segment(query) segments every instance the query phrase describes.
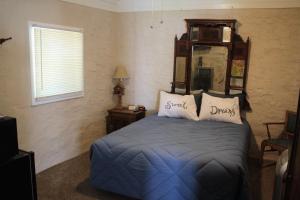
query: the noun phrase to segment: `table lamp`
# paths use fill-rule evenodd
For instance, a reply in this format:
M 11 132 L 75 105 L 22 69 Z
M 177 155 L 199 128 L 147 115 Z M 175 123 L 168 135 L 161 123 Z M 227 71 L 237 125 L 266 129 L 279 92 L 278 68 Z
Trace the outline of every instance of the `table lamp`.
M 124 91 L 125 89 L 122 82 L 126 79 L 128 79 L 129 78 L 126 70 L 123 66 L 118 66 L 115 71 L 114 76 L 113 74 L 113 79 L 119 80 L 116 86 L 114 87 L 113 92 L 114 95 L 118 95 L 118 103 L 116 107 L 116 108 L 121 109 L 122 109 L 122 96 L 124 95 Z

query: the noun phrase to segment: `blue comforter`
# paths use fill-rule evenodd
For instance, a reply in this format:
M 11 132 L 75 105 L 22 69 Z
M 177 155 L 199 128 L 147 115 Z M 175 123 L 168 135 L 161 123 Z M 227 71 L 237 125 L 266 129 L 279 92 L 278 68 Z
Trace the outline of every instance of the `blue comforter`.
M 209 121 L 194 121 L 182 119 L 159 117 L 153 115 L 145 118 L 110 134 L 96 141 L 91 148 L 91 172 L 90 179 L 93 186 L 97 188 L 121 194 L 139 199 L 152 200 L 192 200 L 196 199 L 207 200 L 244 200 L 248 199 L 247 188 L 247 155 L 249 136 L 249 127 L 247 121 L 242 125 L 221 122 Z

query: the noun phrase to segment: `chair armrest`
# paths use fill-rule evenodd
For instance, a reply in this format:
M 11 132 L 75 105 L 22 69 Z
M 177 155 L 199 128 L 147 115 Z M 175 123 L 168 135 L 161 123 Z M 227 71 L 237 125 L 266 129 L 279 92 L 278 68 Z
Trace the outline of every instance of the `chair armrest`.
M 283 132 L 283 134 L 287 137 L 285 138 L 293 140 L 294 138 L 294 134 L 292 133 L 287 132 Z

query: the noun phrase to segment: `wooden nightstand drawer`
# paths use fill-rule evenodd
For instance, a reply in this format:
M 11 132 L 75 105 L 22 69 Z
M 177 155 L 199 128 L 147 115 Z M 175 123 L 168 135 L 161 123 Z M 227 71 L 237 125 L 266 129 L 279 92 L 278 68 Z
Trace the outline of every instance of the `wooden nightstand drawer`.
M 123 127 L 128 125 L 145 117 L 145 111 L 131 111 L 127 109 L 110 109 L 112 110 L 108 110 L 108 115 L 106 118 L 106 127 L 107 133 L 110 133 Z

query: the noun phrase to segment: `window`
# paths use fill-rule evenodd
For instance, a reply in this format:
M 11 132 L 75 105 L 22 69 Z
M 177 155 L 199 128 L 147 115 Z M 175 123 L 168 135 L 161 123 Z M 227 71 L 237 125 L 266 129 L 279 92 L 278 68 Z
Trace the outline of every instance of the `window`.
M 29 29 L 30 29 L 31 64 L 32 94 L 32 105 L 36 105 L 74 98 L 81 97 L 83 96 L 83 34 L 80 29 L 50 25 L 30 23 Z

